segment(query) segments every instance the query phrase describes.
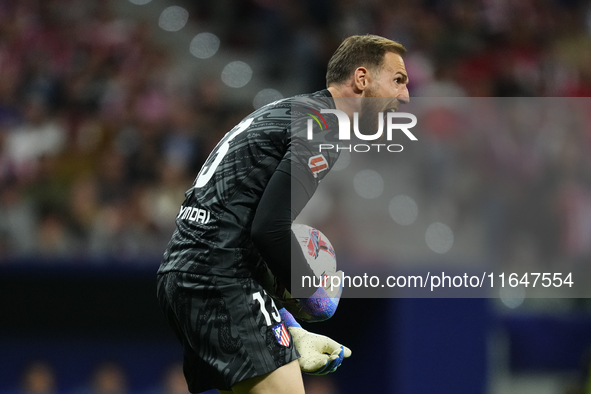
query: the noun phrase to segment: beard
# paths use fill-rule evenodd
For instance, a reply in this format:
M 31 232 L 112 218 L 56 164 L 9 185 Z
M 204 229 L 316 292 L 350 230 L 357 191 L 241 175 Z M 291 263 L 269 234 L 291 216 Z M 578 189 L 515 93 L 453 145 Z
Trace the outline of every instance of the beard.
M 359 121 L 358 123 L 360 132 L 365 135 L 374 134 L 378 131 L 379 122 L 381 117 L 383 122 L 382 126 L 385 124 L 384 113 L 388 104 L 392 99 L 387 97 L 383 97 L 379 96 L 374 88 L 368 88 L 365 95 L 362 99 L 361 106 L 359 113 Z M 379 115 L 381 111 L 382 115 Z

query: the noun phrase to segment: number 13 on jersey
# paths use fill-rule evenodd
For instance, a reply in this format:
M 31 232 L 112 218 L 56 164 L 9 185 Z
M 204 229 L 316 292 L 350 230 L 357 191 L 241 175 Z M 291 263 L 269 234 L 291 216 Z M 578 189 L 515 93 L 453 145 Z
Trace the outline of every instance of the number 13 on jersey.
M 253 300 L 257 301 L 260 305 L 260 310 L 264 317 L 268 327 L 272 324 L 271 317 L 269 313 L 265 307 L 265 303 L 263 298 L 260 292 L 253 293 Z M 276 322 L 281 322 L 281 317 L 272 298 L 271 297 L 272 310 L 271 314 L 273 318 Z

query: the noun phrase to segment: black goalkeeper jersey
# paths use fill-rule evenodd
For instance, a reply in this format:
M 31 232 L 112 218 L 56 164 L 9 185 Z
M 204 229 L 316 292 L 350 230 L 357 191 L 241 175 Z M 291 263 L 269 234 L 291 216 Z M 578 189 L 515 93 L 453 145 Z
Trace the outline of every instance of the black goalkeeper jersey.
M 319 114 L 322 108 L 335 109 L 334 102 L 328 89 L 313 94 L 280 100 L 260 108 L 246 117 L 235 127 L 224 136 L 209 156 L 192 186 L 185 194 L 185 199 L 176 218 L 176 229 L 168 245 L 158 272 L 163 273 L 172 271 L 225 276 L 249 276 L 262 260 L 251 238 L 251 227 L 256 211 L 259 207 L 259 202 L 274 171 L 282 171 L 298 179 L 311 195 L 338 158 L 338 152 L 331 150 L 319 152 L 319 143 L 336 140 L 336 118 L 331 115 L 325 117 L 324 129 L 315 133 L 312 142 L 307 137 L 308 120 Z

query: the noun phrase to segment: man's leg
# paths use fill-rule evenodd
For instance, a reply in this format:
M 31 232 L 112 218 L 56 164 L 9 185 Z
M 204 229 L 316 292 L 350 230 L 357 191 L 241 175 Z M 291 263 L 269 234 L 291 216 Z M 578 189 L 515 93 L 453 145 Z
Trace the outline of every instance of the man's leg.
M 303 381 L 298 361 L 295 360 L 267 374 L 242 381 L 233 386 L 231 392 L 220 390 L 220 394 L 304 394 L 304 390 Z

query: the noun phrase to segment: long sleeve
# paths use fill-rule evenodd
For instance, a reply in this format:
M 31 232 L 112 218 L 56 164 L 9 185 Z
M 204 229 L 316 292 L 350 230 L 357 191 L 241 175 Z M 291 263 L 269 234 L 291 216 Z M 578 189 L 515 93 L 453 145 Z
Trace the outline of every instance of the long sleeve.
M 300 181 L 297 176 L 292 176 L 278 169 L 270 179 L 256 211 L 251 230 L 251 237 L 259 252 L 273 273 L 291 293 L 292 265 L 295 276 L 299 278 L 304 275 L 312 277 L 314 273 L 309 266 L 296 238 L 291 229 L 292 222 L 302 210 L 313 194 L 313 188 L 304 186 L 307 180 Z M 310 295 L 317 289 L 309 289 Z

